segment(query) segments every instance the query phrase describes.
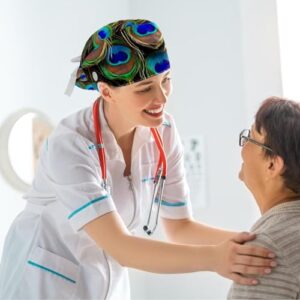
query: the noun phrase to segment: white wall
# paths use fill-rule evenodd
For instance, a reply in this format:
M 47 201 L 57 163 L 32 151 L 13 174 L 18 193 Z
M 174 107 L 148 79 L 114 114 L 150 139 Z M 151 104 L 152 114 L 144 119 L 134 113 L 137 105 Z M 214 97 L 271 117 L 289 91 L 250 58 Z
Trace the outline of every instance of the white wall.
M 300 100 L 299 72 L 300 66 L 300 61 L 299 57 L 300 49 L 300 43 L 298 38 L 295 38 L 299 35 L 300 21 L 299 17 L 300 5 L 300 1 L 296 0 L 291 0 L 287 1 L 281 0 L 277 0 L 278 21 L 279 37 L 280 45 L 282 77 L 283 96 L 291 99 L 295 99 Z
M 179 131 L 184 136 L 194 134 L 204 134 L 205 142 L 207 174 L 206 178 L 207 194 L 207 206 L 200 210 L 195 202 L 195 218 L 210 224 L 238 230 L 247 230 L 258 216 L 258 211 L 250 195 L 237 178 L 240 162 L 240 157 L 237 137 L 240 130 L 248 126 L 260 101 L 272 94 L 281 95 L 281 90 L 275 0 L 191 0 L 187 1 L 171 0 L 85 1 L 57 0 L 49 2 L 36 0 L 20 1 L 0 1 L 0 28 L 2 67 L 1 78 L 1 99 L 0 122 L 17 109 L 24 106 L 30 106 L 48 113 L 53 122 L 57 122 L 61 117 L 91 102 L 94 97 L 79 89 L 75 90 L 71 100 L 62 94 L 70 74 L 75 66 L 69 63 L 69 59 L 80 54 L 84 41 L 100 26 L 110 21 L 127 17 L 148 18 L 158 23 L 165 36 L 173 71 L 174 91 L 168 107 L 175 117 Z M 230 282 L 214 274 L 208 273 L 177 275 L 160 275 L 131 271 L 133 299 L 224 299 Z M 7 185 L 0 176 L 1 195 L 0 208 L 0 249 L 9 225 L 14 216 L 24 205 L 19 194 Z
M 281 59 L 280 55 L 277 13 L 276 1 L 272 0 L 255 0 L 253 1 L 240 1 L 241 5 L 242 38 L 243 52 L 244 98 L 246 105 L 246 110 L 248 117 L 248 122 L 253 122 L 253 117 L 261 101 L 266 98 L 272 95 L 282 96 Z

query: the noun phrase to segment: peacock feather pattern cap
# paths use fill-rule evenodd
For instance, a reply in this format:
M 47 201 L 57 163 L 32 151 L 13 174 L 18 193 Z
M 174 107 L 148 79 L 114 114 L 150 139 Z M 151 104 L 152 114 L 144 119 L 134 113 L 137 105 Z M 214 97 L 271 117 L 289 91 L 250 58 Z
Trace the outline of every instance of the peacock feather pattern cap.
M 83 89 L 92 90 L 98 90 L 97 83 L 100 81 L 116 87 L 127 85 L 141 81 L 164 72 L 170 68 L 170 64 L 162 34 L 157 25 L 153 22 L 141 19 L 133 20 L 122 20 L 108 24 L 95 32 L 87 41 L 82 52 L 79 69 L 77 68 L 75 85 Z

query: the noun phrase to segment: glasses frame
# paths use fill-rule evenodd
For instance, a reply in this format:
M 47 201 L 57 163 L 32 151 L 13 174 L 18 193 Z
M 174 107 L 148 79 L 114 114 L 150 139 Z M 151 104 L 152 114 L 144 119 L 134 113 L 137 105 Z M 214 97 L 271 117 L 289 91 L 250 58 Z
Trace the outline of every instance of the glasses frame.
M 251 138 L 250 137 L 250 129 L 244 129 L 240 132 L 239 137 L 239 146 L 243 147 L 244 146 L 247 141 L 248 143 L 248 141 L 265 149 L 269 151 L 273 153 L 275 152 L 269 147 L 264 144 L 257 141 Z M 243 141 L 244 139 L 245 141 L 245 142 Z

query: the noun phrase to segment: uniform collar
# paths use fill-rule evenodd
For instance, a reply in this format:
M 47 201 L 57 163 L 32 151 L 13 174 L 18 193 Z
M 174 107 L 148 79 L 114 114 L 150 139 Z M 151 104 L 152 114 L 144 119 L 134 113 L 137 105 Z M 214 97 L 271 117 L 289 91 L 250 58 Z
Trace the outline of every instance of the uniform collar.
M 113 133 L 109 127 L 105 117 L 104 112 L 103 100 L 100 98 L 100 103 L 99 110 L 101 126 L 103 141 L 105 149 L 105 153 L 108 159 L 113 160 L 119 160 L 124 161 L 123 154 L 121 149 L 117 142 L 115 137 Z M 132 158 L 134 159 L 139 151 L 145 144 L 154 142 L 154 139 L 149 128 L 141 126 L 138 126 L 135 132 L 132 150 Z

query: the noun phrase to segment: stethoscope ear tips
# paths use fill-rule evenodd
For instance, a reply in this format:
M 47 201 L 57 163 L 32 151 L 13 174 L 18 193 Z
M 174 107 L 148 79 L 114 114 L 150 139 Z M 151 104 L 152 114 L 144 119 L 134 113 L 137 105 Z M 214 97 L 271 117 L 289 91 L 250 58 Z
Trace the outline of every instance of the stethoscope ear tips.
M 148 227 L 146 224 L 143 228 L 144 231 L 150 236 L 152 233 L 152 231 L 148 229 Z

